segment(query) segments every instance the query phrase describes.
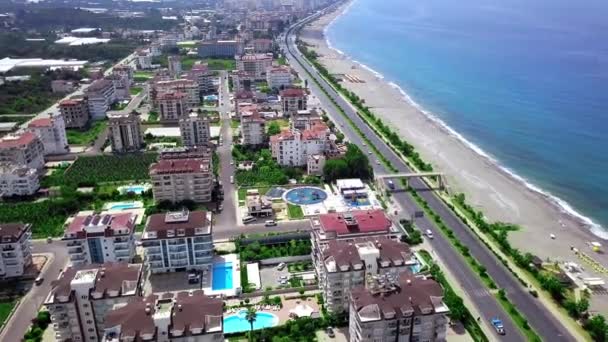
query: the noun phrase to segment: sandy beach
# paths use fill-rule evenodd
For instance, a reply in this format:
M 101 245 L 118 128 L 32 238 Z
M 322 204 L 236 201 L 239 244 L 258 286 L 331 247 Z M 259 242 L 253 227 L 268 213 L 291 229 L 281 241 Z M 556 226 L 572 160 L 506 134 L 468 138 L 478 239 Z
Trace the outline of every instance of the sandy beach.
M 365 100 L 368 106 L 407 141 L 415 146 L 425 160 L 431 162 L 435 169 L 445 173 L 451 193 L 464 192 L 468 202 L 484 212 L 490 220 L 509 222 L 520 225 L 522 229 L 509 235 L 511 243 L 522 251 L 529 251 L 544 259 L 580 262 L 569 247 L 573 246 L 592 256 L 604 265 L 608 265 L 608 254 L 594 254 L 588 245 L 589 241 L 600 241 L 604 245 L 604 249 L 608 248 L 608 242 L 593 234 L 587 224 L 579 218 L 567 213 L 548 197 L 527 187 L 523 180 L 518 179 L 499 167 L 490 157 L 481 155 L 442 123 L 426 114 L 406 97 L 399 88 L 384 79 L 378 74 L 355 62 L 329 46 L 324 35 L 324 29 L 349 5 L 344 5 L 341 9 L 323 17 L 302 30 L 300 38 L 312 46 L 315 51 L 321 55 L 320 60 L 333 74 L 347 74 L 343 85 Z M 554 234 L 557 238 L 551 239 L 550 234 Z

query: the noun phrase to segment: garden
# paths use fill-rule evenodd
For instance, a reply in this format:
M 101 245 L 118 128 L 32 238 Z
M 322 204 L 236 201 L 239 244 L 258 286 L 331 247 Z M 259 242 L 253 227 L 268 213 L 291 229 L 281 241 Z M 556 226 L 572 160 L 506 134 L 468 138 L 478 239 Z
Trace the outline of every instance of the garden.
M 99 121 L 93 121 L 89 128 L 85 130 L 71 129 L 66 129 L 67 140 L 69 145 L 88 145 L 92 144 L 103 131 L 107 128 L 108 124 L 108 120 L 103 120 Z
M 111 182 L 129 180 L 137 181 L 149 179 L 149 166 L 157 160 L 157 153 L 143 153 L 141 154 L 131 154 L 122 156 L 114 155 L 90 156 L 81 156 L 66 170 L 64 179 L 66 183 L 75 186 L 93 186 L 102 182 Z
M 290 256 L 294 256 L 307 255 L 311 253 L 311 244 L 310 240 L 290 240 L 289 242 L 269 245 L 261 245 L 258 241 L 245 245 L 240 240 L 236 240 L 235 243 L 236 247 L 242 261 L 255 261 L 265 259 Z

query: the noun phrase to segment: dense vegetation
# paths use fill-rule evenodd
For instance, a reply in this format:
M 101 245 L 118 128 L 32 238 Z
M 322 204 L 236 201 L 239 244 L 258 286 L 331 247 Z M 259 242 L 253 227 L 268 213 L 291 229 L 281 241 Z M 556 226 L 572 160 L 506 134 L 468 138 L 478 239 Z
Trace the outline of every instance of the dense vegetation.
M 255 165 L 251 171 L 237 170 L 235 179 L 238 185 L 258 186 L 263 185 L 276 185 L 287 184 L 290 178 L 301 179 L 303 174 L 303 170 L 296 168 L 283 168 L 272 158 L 270 150 L 264 149 L 258 151 L 246 148 L 242 146 L 236 145 L 232 149 L 232 154 L 236 163 L 247 160 L 251 161 L 255 161 Z
M 16 304 L 16 300 L 2 300 L 4 301 L 0 301 L 0 326 L 4 323 L 8 316 L 15 306 Z
M 156 161 L 157 157 L 157 153 L 145 153 L 141 154 L 132 154 L 121 156 L 116 155 L 86 156 L 79 157 L 67 170 L 64 178 L 66 183 L 75 186 L 93 186 L 101 182 L 109 182 L 129 180 L 137 181 L 142 180 L 149 179 L 148 169 L 150 165 Z
M 347 151 L 343 159 L 331 159 L 327 161 L 323 169 L 323 174 L 326 181 L 330 182 L 338 179 L 351 178 L 359 178 L 363 180 L 369 180 L 373 179 L 373 170 L 369 163 L 368 157 L 360 150 L 358 146 L 349 143 L 347 147 Z
M 32 320 L 32 326 L 24 336 L 24 340 L 27 342 L 42 342 L 42 336 L 44 332 L 48 326 L 51 322 L 50 313 L 47 311 L 40 311 L 37 316 L 37 317 Z
M 291 256 L 306 255 L 311 254 L 311 244 L 309 240 L 291 240 L 287 243 L 268 245 L 261 245 L 258 241 L 247 245 L 242 244 L 239 239 L 235 241 L 235 242 L 242 261 L 253 261 L 271 258 Z
M 83 131 L 76 129 L 66 129 L 68 144 L 81 145 L 88 145 L 93 143 L 97 138 L 107 127 L 109 121 L 103 120 L 101 121 L 94 121 L 89 128 Z

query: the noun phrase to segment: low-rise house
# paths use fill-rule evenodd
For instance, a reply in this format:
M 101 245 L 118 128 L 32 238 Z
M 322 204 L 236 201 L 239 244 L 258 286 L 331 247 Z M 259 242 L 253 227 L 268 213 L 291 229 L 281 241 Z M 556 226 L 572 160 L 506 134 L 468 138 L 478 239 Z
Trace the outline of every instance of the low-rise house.
M 273 215 L 272 201 L 265 196 L 260 195 L 257 190 L 253 192 L 248 191 L 246 197 L 246 204 L 247 210 L 249 215 L 258 217 L 263 216 L 267 217 Z
M 39 179 L 39 175 L 36 169 L 21 165 L 16 164 L 9 162 L 0 162 L 0 197 L 23 196 L 29 196 L 35 194 L 40 187 Z
M 0 279 L 13 278 L 22 276 L 28 267 L 32 264 L 31 243 L 31 225 L 19 223 L 0 223 Z
M 51 114 L 48 118 L 41 118 L 33 120 L 28 124 L 27 130 L 35 134 L 41 141 L 44 147 L 44 155 L 63 154 L 69 153 L 69 147 L 67 139 L 64 117 L 60 115 Z
M 44 146 L 40 139 L 32 132 L 25 132 L 3 136 L 0 140 L 0 162 L 8 162 L 19 165 L 23 165 L 29 168 L 40 170 L 44 169 Z

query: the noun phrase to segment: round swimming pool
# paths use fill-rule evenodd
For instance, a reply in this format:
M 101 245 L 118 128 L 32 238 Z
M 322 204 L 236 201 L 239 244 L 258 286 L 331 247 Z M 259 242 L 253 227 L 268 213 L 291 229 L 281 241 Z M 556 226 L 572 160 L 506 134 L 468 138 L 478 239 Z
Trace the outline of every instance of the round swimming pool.
M 283 196 L 284 200 L 291 204 L 298 205 L 304 205 L 321 203 L 327 199 L 327 193 L 323 190 L 319 188 L 315 187 L 299 187 L 287 191 Z
M 246 319 L 246 310 L 242 310 L 237 313 L 233 315 L 228 316 L 223 319 L 224 331 L 225 334 L 229 333 L 233 333 L 246 331 L 250 331 L 250 323 Z M 253 328 L 254 330 L 267 328 L 275 326 L 279 324 L 279 318 L 275 315 L 271 313 L 263 312 L 256 312 L 256 320 L 254 321 Z

